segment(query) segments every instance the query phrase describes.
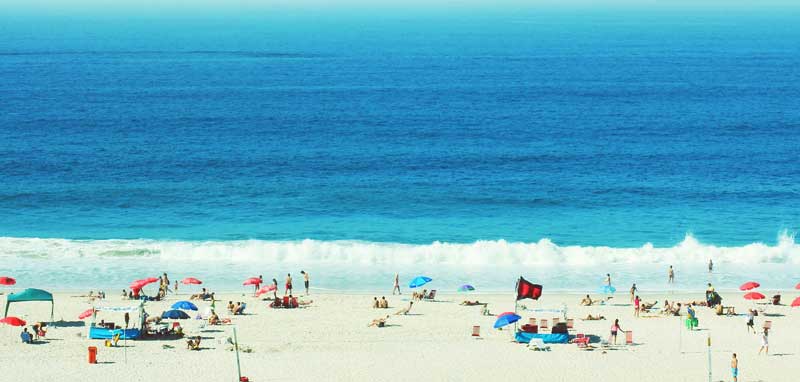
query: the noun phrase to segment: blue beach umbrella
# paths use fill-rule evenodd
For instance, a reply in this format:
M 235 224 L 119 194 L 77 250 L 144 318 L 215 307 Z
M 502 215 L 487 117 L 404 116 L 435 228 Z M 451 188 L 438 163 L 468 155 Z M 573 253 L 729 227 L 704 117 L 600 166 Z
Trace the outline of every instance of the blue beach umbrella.
M 604 285 L 599 288 L 599 292 L 601 293 L 608 294 L 613 294 L 616 292 L 616 288 L 612 286 L 606 285 Z
M 475 289 L 473 286 L 468 284 L 464 284 L 457 289 L 462 292 L 474 291 Z
M 180 310 L 170 310 L 162 313 L 161 318 L 164 319 L 186 319 L 190 318 L 188 314 L 187 313 Z
M 512 312 L 505 312 L 500 314 L 494 324 L 494 328 L 500 328 L 507 325 L 514 323 L 521 319 L 522 317 Z
M 428 277 L 424 276 L 418 276 L 411 280 L 409 284 L 409 288 L 414 288 L 422 286 L 432 281 L 432 279 Z
M 198 310 L 197 306 L 192 303 L 188 301 L 179 301 L 175 303 L 170 307 L 173 309 L 191 310 L 196 311 Z

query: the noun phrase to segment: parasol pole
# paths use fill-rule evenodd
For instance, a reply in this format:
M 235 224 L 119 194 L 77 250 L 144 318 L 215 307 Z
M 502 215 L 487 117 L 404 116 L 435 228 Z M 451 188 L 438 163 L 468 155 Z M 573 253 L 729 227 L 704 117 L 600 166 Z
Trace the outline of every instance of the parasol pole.
M 125 330 L 123 331 L 124 341 L 124 361 L 127 365 L 127 331 L 129 324 L 130 317 L 129 312 L 126 312 L 124 316 L 125 326 Z
M 519 282 L 522 277 L 523 276 L 520 276 L 515 285 L 515 290 L 514 295 L 515 293 L 514 308 L 514 314 L 517 314 L 518 302 L 517 296 L 518 292 L 518 288 Z M 514 334 L 516 334 L 517 330 L 517 321 L 515 321 L 514 324 L 515 325 L 514 330 Z
M 235 325 L 232 329 L 233 329 L 234 343 L 235 352 L 236 356 L 237 369 L 238 377 L 237 381 L 241 381 L 241 372 L 239 356 L 238 340 L 237 333 Z

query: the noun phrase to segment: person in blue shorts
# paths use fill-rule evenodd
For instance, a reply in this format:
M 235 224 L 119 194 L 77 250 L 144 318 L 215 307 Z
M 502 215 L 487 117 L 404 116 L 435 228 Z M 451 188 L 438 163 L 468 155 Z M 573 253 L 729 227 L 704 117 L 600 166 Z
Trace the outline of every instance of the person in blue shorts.
M 731 363 L 731 369 L 733 380 L 733 382 L 738 382 L 738 360 L 736 354 L 737 353 L 733 353 Z

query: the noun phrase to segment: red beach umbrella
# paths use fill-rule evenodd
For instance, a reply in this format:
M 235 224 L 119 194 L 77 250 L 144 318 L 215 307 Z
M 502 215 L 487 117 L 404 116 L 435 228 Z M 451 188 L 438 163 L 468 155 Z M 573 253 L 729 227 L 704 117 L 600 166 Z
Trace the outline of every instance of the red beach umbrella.
M 747 300 L 760 300 L 765 298 L 765 295 L 762 294 L 758 292 L 751 292 L 746 294 L 745 293 L 744 298 Z
M 741 285 L 739 288 L 742 291 L 746 291 L 754 289 L 760 287 L 760 284 L 757 282 L 753 281 L 749 281 Z
M 25 326 L 27 322 L 19 318 L 11 316 L 1 319 L 0 318 L 0 323 L 2 323 L 14 326 Z
M 78 317 L 78 319 L 82 319 L 80 320 L 90 317 L 94 313 L 94 309 L 92 308 L 89 309 L 81 313 Z
M 798 283 L 795 287 L 795 289 L 800 289 L 800 283 Z
M 256 292 L 256 296 L 259 296 L 266 293 L 276 290 L 276 286 L 271 284 L 261 288 Z
M 8 286 L 17 284 L 16 283 L 16 281 L 14 278 L 3 276 L 4 277 L 0 277 L 0 285 L 4 285 Z
M 191 277 L 190 277 L 183 279 L 181 282 L 186 285 L 193 284 L 198 285 L 202 284 L 202 281 L 198 279 Z
M 800 306 L 800 297 L 798 297 L 791 303 L 791 307 L 796 307 Z
M 251 277 L 244 281 L 243 285 L 253 285 L 260 284 L 261 282 L 261 280 L 257 277 Z

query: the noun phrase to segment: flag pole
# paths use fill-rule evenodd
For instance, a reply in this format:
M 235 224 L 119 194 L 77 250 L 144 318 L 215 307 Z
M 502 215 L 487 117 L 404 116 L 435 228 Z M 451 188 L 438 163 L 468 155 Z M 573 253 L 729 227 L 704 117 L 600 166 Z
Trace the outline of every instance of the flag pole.
M 520 276 L 515 285 L 514 310 L 514 314 L 517 314 L 518 302 L 518 290 L 519 283 L 522 277 Z M 516 335 L 517 329 L 517 320 L 513 323 L 515 324 L 514 331 L 514 335 Z

